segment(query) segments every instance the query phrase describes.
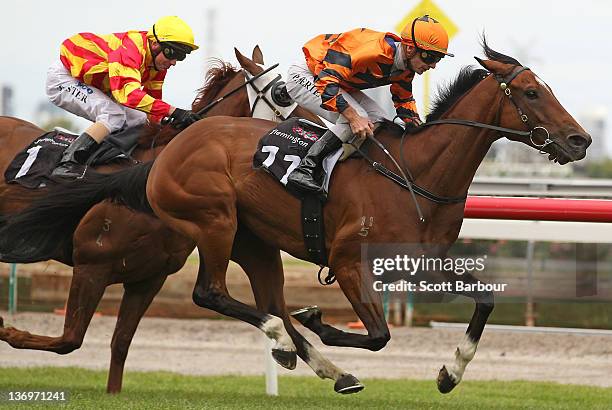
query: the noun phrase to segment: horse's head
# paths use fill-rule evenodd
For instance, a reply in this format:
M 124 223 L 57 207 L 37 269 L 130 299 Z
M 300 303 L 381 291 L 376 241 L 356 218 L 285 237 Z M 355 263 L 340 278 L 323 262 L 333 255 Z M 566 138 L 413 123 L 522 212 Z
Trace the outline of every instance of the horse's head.
M 317 116 L 298 106 L 291 98 L 287 92 L 278 65 L 266 71 L 264 67 L 263 56 L 258 45 L 253 51 L 253 56 L 252 60 L 245 57 L 235 48 L 235 54 L 238 61 L 245 73 L 246 78 L 251 80 L 247 87 L 252 116 L 256 118 L 263 118 L 278 122 L 291 116 L 305 118 L 317 123 L 321 124 L 321 120 Z
M 506 56 L 491 49 L 483 37 L 483 50 L 489 60 L 482 60 L 476 57 L 477 61 L 492 74 L 502 91 L 503 100 L 499 115 L 499 126 L 507 128 L 530 131 L 531 135 L 524 137 L 504 133 L 509 139 L 520 141 L 549 154 L 549 159 L 563 164 L 585 158 L 587 148 L 591 143 L 591 137 L 564 108 L 557 99 L 548 85 L 529 69 L 523 66 L 514 58 Z

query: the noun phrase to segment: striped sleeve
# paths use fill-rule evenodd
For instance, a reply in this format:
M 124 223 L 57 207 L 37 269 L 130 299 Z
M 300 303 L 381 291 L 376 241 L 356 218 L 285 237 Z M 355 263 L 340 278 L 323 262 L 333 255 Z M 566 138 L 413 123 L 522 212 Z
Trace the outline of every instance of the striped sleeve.
M 145 82 L 144 87 L 144 91 L 149 95 L 156 99 L 162 100 L 162 88 L 166 72 L 167 71 L 161 71 L 155 73 L 153 78 Z
M 160 88 L 153 93 L 159 95 L 158 99 L 143 89 L 140 67 L 144 62 L 143 37 L 138 33 L 131 33 L 123 37 L 122 45 L 108 55 L 110 87 L 111 92 L 116 101 L 128 107 L 140 110 L 151 115 L 153 121 L 158 121 L 169 114 L 170 109 L 170 105 L 161 100 L 161 84 L 158 84 Z
M 392 96 L 392 98 L 396 111 L 398 117 L 405 121 L 410 121 L 411 118 L 419 117 L 415 100 L 412 91 L 412 76 L 409 78 L 405 77 L 398 81 L 394 81 L 391 85 L 390 89 Z
M 348 104 L 340 92 L 341 88 L 340 84 L 348 78 L 351 74 L 352 64 L 350 55 L 340 51 L 329 48 L 321 64 L 322 69 L 319 72 L 316 78 L 315 85 L 321 96 L 321 107 L 327 110 L 342 113 L 348 106 Z M 307 53 L 306 48 L 303 52 Z

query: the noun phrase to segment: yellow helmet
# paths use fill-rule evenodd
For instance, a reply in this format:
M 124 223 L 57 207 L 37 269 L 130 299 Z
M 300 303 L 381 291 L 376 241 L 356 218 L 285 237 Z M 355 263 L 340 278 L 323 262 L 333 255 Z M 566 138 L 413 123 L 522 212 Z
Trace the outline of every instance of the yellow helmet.
M 171 42 L 185 45 L 191 48 L 191 50 L 196 50 L 199 48 L 195 43 L 193 31 L 189 25 L 183 20 L 176 16 L 165 16 L 158 20 L 147 34 L 148 38 L 154 39 L 159 42 Z

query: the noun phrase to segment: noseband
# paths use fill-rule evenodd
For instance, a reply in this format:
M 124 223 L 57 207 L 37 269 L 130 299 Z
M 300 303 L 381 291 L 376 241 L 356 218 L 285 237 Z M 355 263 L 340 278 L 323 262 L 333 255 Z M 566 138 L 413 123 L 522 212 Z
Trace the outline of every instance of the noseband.
M 253 116 L 259 102 L 262 101 L 268 106 L 275 116 L 285 121 L 293 109 L 284 110 L 286 115 L 283 115 L 282 108 L 287 108 L 295 104 L 284 87 L 285 83 L 281 80 L 282 76 L 279 74 L 262 87 L 258 87 L 254 80 L 254 78 L 248 71 L 243 70 L 248 85 L 255 91 L 256 95 L 252 103 L 251 110 L 251 116 Z M 269 90 L 272 100 L 271 102 L 267 95 Z M 277 63 L 274 67 L 278 66 Z
M 509 85 L 522 71 L 531 70 L 527 67 L 522 66 L 510 73 L 507 78 L 497 75 L 493 76 L 498 82 L 501 89 L 515 107 L 520 117 L 521 121 L 527 125 L 531 129 L 528 134 L 531 144 L 542 151 L 545 147 L 555 142 L 550 139 L 550 134 L 546 128 L 542 126 L 531 127 L 529 123 L 529 118 L 522 110 L 514 99 Z M 546 135 L 545 141 L 541 144 L 538 144 L 534 139 L 534 132 L 537 130 L 543 130 Z M 504 132 L 510 132 L 509 130 Z M 524 135 L 523 133 L 518 135 Z

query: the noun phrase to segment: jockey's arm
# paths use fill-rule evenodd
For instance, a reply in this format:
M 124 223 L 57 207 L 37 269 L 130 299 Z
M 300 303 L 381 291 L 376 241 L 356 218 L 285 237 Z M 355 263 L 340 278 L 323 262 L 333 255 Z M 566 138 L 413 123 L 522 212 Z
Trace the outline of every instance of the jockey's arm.
M 374 124 L 366 117 L 361 116 L 350 104 L 343 110 L 342 114 L 349 122 L 350 127 L 353 134 L 362 139 L 363 138 L 373 136 Z
M 368 136 L 372 136 L 374 127 L 371 121 L 367 117 L 363 117 L 343 98 L 341 91 L 341 81 L 350 71 L 344 67 L 335 67 L 335 69 L 329 68 L 322 70 L 319 74 L 315 85 L 321 94 L 322 102 L 321 107 L 326 110 L 338 112 L 348 120 L 352 133 L 360 138 L 364 138 Z

